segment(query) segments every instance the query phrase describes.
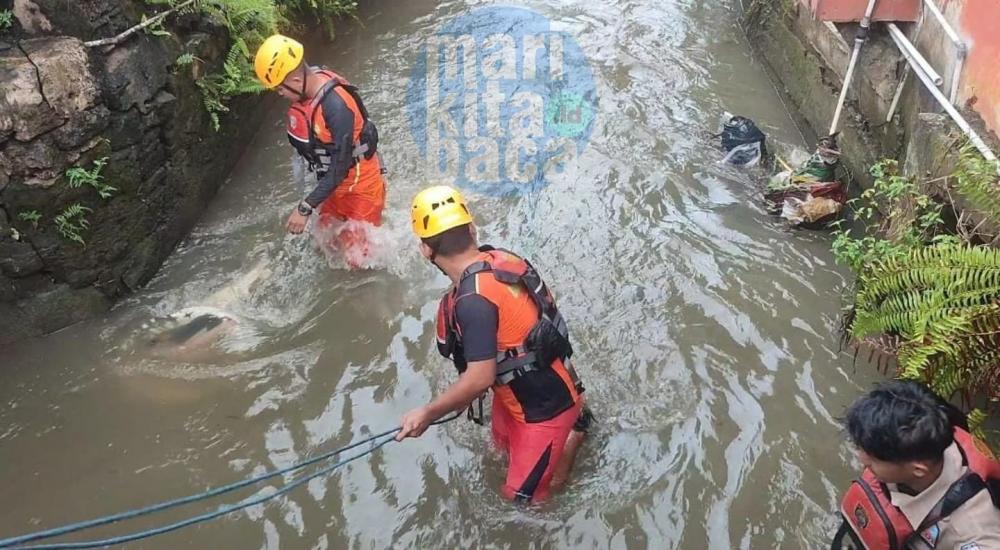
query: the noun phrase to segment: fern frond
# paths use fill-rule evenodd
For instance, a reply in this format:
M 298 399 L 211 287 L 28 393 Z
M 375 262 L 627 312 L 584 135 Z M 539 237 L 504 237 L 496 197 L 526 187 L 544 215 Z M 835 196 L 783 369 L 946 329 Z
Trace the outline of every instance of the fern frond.
M 955 175 L 955 189 L 967 200 L 971 207 L 987 217 L 995 223 L 1000 223 L 1000 183 L 998 179 L 996 163 L 985 159 L 971 143 L 966 143 L 961 149 L 958 166 Z

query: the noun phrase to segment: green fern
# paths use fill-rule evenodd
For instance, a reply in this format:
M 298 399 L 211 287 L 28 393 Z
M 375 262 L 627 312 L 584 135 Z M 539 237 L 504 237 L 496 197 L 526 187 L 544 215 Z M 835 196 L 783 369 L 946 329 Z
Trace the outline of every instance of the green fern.
M 74 167 L 67 170 L 66 173 L 68 184 L 71 188 L 78 188 L 84 185 L 88 185 L 94 188 L 102 199 L 109 199 L 118 189 L 105 183 L 101 172 L 108 161 L 108 157 L 104 157 L 93 162 L 93 168 L 89 170 L 81 167 Z
M 959 162 L 955 174 L 955 188 L 961 196 L 965 198 L 973 209 L 978 211 L 996 223 L 1000 223 L 1000 181 L 998 181 L 997 164 L 984 158 L 970 142 L 961 148 Z
M 86 245 L 81 233 L 89 227 L 89 223 L 85 216 L 91 209 L 77 203 L 68 207 L 53 219 L 57 230 L 64 238 L 76 242 L 82 246 Z
M 0 32 L 5 31 L 11 27 L 12 27 L 14 18 L 12 10 L 8 9 L 0 9 Z
M 861 276 L 850 333 L 857 340 L 886 333 L 900 336 L 898 375 L 923 380 L 941 395 L 951 396 L 960 391 L 969 395 L 984 395 L 994 400 L 1000 396 L 1000 334 L 1000 250 L 964 245 L 945 244 L 913 249 L 904 256 L 875 263 Z
M 149 4 L 169 7 L 178 10 L 178 14 L 196 12 L 225 26 L 232 40 L 221 70 L 201 78 L 197 83 L 202 92 L 204 105 L 214 128 L 219 129 L 221 115 L 229 111 L 228 104 L 233 97 L 263 91 L 252 70 L 251 59 L 258 46 L 269 36 L 290 25 L 288 14 L 294 13 L 306 19 L 330 22 L 337 17 L 352 14 L 356 8 L 354 0 L 201 0 L 185 5 L 183 0 L 145 0 Z M 182 66 L 193 62 L 195 58 L 188 53 L 175 60 L 175 65 Z M 327 30 L 332 34 L 332 26 Z
M 17 219 L 26 222 L 31 223 L 33 228 L 37 229 L 38 224 L 42 217 L 40 213 L 35 210 L 30 210 L 26 211 L 18 212 Z
M 196 61 L 203 62 L 201 59 L 190 53 L 180 54 L 175 60 L 174 63 L 175 66 L 180 67 L 190 65 Z

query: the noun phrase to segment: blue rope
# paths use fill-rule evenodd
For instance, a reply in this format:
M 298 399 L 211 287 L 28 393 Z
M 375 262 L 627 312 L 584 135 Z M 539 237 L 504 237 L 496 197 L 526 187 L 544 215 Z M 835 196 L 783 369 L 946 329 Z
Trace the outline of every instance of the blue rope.
M 7 548 L 28 542 L 50 538 L 140 517 L 157 512 L 208 499 L 240 489 L 314 464 L 400 431 L 402 427 L 396 427 L 338 449 L 314 457 L 287 467 L 268 472 L 231 484 L 193 495 L 167 501 L 142 508 L 42 531 L 0 540 L 0 548 Z M 353 456 L 306 478 L 308 480 L 328 472 L 372 452 L 393 440 L 389 439 L 358 455 Z M 168 528 L 166 532 L 247 507 L 241 505 L 220 513 L 214 513 L 190 519 L 191 523 L 180 522 L 160 529 Z M 458 418 L 462 413 L 457 413 L 449 417 L 433 422 L 432 425 L 444 424 Z M 30 548 L 87 548 L 93 546 L 74 546 L 44 545 Z M 286 487 L 264 499 L 273 498 L 287 492 Z M 122 541 L 103 543 L 96 546 L 126 542 Z M 151 537 L 159 532 L 146 535 Z
M 234 505 L 222 507 L 215 511 L 190 518 L 160 527 L 111 538 L 101 540 L 48 544 L 19 547 L 42 550 L 94 548 L 118 544 L 151 537 L 183 528 L 195 524 L 203 522 L 271 500 L 285 494 L 317 477 L 324 475 L 350 462 L 367 455 L 395 440 L 390 438 L 373 446 L 372 448 L 319 470 L 286 485 L 272 494 L 259 497 Z

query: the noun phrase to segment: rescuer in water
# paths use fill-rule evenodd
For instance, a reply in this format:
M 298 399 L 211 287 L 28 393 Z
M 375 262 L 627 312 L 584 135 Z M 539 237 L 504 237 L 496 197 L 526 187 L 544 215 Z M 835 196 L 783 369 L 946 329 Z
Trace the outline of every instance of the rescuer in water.
M 583 404 L 583 388 L 571 363 L 572 350 L 565 322 L 557 308 L 554 298 L 531 264 L 511 252 L 477 245 L 473 219 L 464 199 L 457 191 L 444 185 L 424 190 L 413 199 L 411 219 L 414 232 L 420 239 L 420 253 L 449 277 L 454 285 L 440 302 L 437 320 L 437 340 L 440 353 L 452 360 L 460 374 L 458 380 L 432 402 L 405 414 L 397 439 L 420 436 L 432 422 L 446 414 L 463 409 L 493 388 L 492 429 L 494 441 L 509 457 L 509 466 L 502 492 L 505 497 L 519 502 L 537 502 L 564 484 L 593 417 Z
M 288 218 L 285 228 L 292 234 L 302 234 L 310 216 L 316 213 L 318 217 L 316 227 L 322 246 L 341 248 L 352 267 L 357 267 L 370 253 L 364 225 L 380 226 L 385 202 L 386 185 L 380 157 L 377 153 L 378 133 L 356 88 L 341 76 L 325 68 L 308 65 L 304 57 L 304 45 L 280 34 L 266 39 L 256 53 L 254 63 L 255 73 L 266 89 L 273 90 L 291 103 L 286 117 L 289 142 L 317 175 L 318 182 L 314 190 L 299 202 Z M 336 238 L 323 242 L 330 232 L 336 232 Z

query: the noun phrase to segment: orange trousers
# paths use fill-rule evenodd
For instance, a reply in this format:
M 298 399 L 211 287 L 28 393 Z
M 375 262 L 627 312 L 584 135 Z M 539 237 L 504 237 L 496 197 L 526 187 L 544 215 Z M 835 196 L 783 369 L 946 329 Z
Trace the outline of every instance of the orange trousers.
M 322 236 L 320 245 L 330 250 L 339 248 L 345 255 L 352 267 L 359 267 L 363 260 L 371 254 L 366 227 L 353 223 L 334 231 L 333 226 L 338 222 L 365 222 L 377 227 L 381 225 L 383 210 L 385 206 L 385 185 L 381 174 L 376 174 L 380 181 L 378 185 L 365 185 L 367 192 L 359 193 L 353 191 L 354 186 L 347 181 L 343 182 L 318 208 L 318 230 Z

